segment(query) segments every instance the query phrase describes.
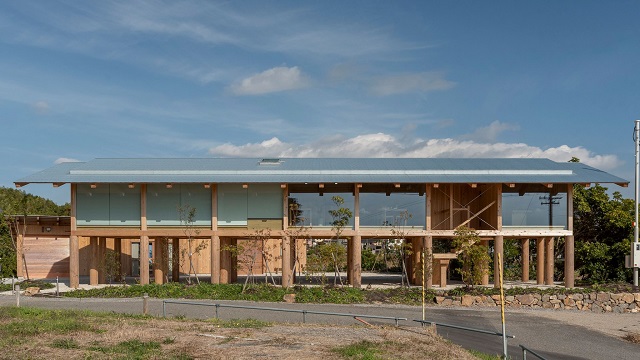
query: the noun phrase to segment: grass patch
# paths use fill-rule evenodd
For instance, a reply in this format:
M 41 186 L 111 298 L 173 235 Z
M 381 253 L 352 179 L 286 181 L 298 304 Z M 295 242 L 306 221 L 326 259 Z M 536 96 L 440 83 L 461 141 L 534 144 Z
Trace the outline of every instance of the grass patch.
M 55 287 L 55 285 L 49 282 L 38 280 L 27 280 L 20 282 L 16 282 L 15 285 L 20 285 L 21 291 L 22 291 L 29 287 L 37 287 L 41 289 L 50 289 Z M 0 284 L 0 292 L 8 291 L 12 291 L 13 289 L 11 284 Z
M 271 326 L 273 325 L 271 323 L 249 318 L 250 319 L 234 319 L 228 320 L 214 319 L 208 320 L 211 322 L 218 328 L 245 328 L 258 329 Z
M 11 307 L 4 307 L 0 309 L 0 337 L 18 337 L 33 336 L 46 333 L 57 334 L 65 334 L 77 331 L 95 331 L 95 327 L 83 321 L 81 313 L 68 310 L 46 310 L 24 307 L 19 308 Z
M 110 355 L 120 355 L 127 359 L 143 359 L 157 357 L 161 355 L 161 344 L 157 342 L 153 341 L 144 342 L 136 339 L 121 342 L 115 345 L 109 346 L 98 346 L 96 345 L 89 347 L 89 351 L 99 352 Z
M 343 357 L 348 359 L 371 360 L 382 359 L 377 355 L 382 352 L 379 349 L 377 344 L 366 340 L 364 340 L 359 342 L 335 348 L 334 349 L 335 352 Z
M 80 347 L 74 339 L 64 338 L 66 339 L 58 339 L 54 340 L 51 346 L 55 348 L 64 349 L 76 349 Z
M 492 355 L 486 354 L 476 350 L 468 350 L 471 354 L 479 359 L 484 360 L 498 360 L 502 358 L 501 356 L 496 355 Z

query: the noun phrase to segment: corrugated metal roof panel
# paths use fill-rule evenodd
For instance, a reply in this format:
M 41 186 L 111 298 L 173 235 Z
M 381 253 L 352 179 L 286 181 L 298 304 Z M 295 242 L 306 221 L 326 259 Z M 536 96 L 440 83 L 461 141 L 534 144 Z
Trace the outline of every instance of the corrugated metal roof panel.
M 320 158 L 286 158 L 277 163 L 261 164 L 261 159 L 234 158 L 176 159 L 157 159 L 97 159 L 83 163 L 63 163 L 16 181 L 17 184 L 40 183 L 210 183 L 301 183 L 305 182 L 372 183 L 391 183 L 395 182 L 410 183 L 629 183 L 623 179 L 581 163 L 559 163 L 546 159 L 521 159 L 517 158 L 497 159 L 403 158 L 399 159 L 385 158 L 342 158 L 338 159 Z

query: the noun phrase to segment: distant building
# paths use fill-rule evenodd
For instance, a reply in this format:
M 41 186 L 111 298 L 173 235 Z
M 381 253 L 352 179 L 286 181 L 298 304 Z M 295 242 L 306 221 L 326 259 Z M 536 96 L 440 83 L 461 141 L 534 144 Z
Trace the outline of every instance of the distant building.
M 463 224 L 475 229 L 486 243 L 493 241 L 495 254 L 503 253 L 504 238 L 521 239 L 524 261 L 522 280 L 528 280 L 529 242 L 535 238 L 538 253 L 537 280 L 548 284 L 553 282 L 554 238 L 565 237 L 565 285 L 574 286 L 572 184 L 613 183 L 627 187 L 628 181 L 580 163 L 559 163 L 544 159 L 358 159 L 354 158 L 222 159 L 204 159 L 97 159 L 87 162 L 63 163 L 16 181 L 18 187 L 33 183 L 70 184 L 71 217 L 60 224 L 60 218 L 31 217 L 29 231 L 21 237 L 27 251 L 46 265 L 48 254 L 54 259 L 55 248 L 68 256 L 57 263 L 67 263 L 71 286 L 78 287 L 80 274 L 90 274 L 90 283 L 104 282 L 104 272 L 99 265 L 108 250 L 117 253 L 127 274 L 138 274 L 143 285 L 150 281 L 149 260 L 155 257 L 154 280 L 161 283 L 168 278 L 168 263 L 157 259 L 175 259 L 172 273 L 187 272 L 179 267 L 179 255 L 186 245 L 184 226 L 177 208 L 187 205 L 197 210 L 192 222 L 194 238 L 207 243 L 207 249 L 197 257 L 197 271 L 211 274 L 212 283 L 235 282 L 238 267 L 227 248 L 261 229 L 268 231 L 270 240 L 264 243 L 273 254 L 274 267 L 282 273 L 283 285 L 292 285 L 294 266 L 300 266 L 306 255 L 306 239 L 282 240 L 300 226 L 306 227 L 308 236 L 317 239 L 332 238 L 330 210 L 335 208 L 331 197 L 340 196 L 354 216 L 341 235 L 348 243 L 348 282 L 355 287 L 361 287 L 361 243 L 366 239 L 397 238 L 395 232 L 400 227 L 413 248 L 409 269 L 419 263 L 422 249 L 432 253 L 434 241 L 445 242 L 453 238 L 455 229 Z M 434 253 L 432 278 L 427 279 L 428 285 L 446 283 L 447 264 L 456 254 Z M 419 272 L 411 270 L 409 276 L 414 283 L 421 283 Z M 64 270 L 50 262 L 51 274 L 64 274 Z M 153 247 L 151 258 L 148 249 L 151 243 Z M 60 239 L 56 246 L 51 238 Z

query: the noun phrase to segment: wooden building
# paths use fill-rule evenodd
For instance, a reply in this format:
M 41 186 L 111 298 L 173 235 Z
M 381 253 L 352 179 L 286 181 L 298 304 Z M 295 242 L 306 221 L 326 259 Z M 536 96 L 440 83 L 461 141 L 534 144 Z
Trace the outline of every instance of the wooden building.
M 361 287 L 361 244 L 364 239 L 398 238 L 398 233 L 412 244 L 413 254 L 409 264 L 418 265 L 423 248 L 433 255 L 433 273 L 425 283 L 445 285 L 448 263 L 456 254 L 434 251 L 434 243 L 450 242 L 458 226 L 469 226 L 477 231 L 486 245 L 493 241 L 494 255 L 503 253 L 504 238 L 522 240 L 523 259 L 528 262 L 529 243 L 535 240 L 538 251 L 537 279 L 539 283 L 553 284 L 554 239 L 565 237 L 565 286 L 574 286 L 572 184 L 613 183 L 626 187 L 627 181 L 581 163 L 559 163 L 544 159 L 211 159 L 97 159 L 87 162 L 63 163 L 14 182 L 18 187 L 33 183 L 70 184 L 71 214 L 64 243 L 68 238 L 68 259 L 59 263 L 68 267 L 71 287 L 79 286 L 79 275 L 89 273 L 91 285 L 106 281 L 99 262 L 111 251 L 130 267 L 125 273 L 139 273 L 141 284 L 150 282 L 150 259 L 155 282 L 161 283 L 169 278 L 169 258 L 173 264 L 171 274 L 186 273 L 179 258 L 190 240 L 204 243 L 207 250 L 198 256 L 198 272 L 210 273 L 212 283 L 235 282 L 238 267 L 229 247 L 252 238 L 261 240 L 261 245 L 270 248 L 275 268 L 282 273 L 282 286 L 292 286 L 294 266 L 300 266 L 306 253 L 304 237 L 328 239 L 335 235 L 329 211 L 336 208 L 333 197 L 340 197 L 353 216 L 340 235 L 347 240 L 349 284 Z M 57 238 L 43 233 L 42 217 L 24 237 L 31 252 L 41 247 L 38 257 L 45 257 L 51 244 L 29 240 Z M 197 209 L 187 222 L 180 209 Z M 412 282 L 422 283 L 419 272 L 410 271 Z M 528 281 L 528 264 L 523 264 L 522 280 Z M 151 244 L 153 248 L 151 260 L 147 250 Z

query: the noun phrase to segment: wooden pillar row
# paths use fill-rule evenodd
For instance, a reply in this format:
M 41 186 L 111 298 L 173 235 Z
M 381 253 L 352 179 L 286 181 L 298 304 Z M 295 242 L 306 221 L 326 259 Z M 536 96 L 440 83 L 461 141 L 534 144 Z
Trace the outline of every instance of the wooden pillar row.
M 79 241 L 78 236 L 72 235 L 69 240 L 70 256 L 69 264 L 70 270 L 70 287 L 76 289 L 79 287 Z

